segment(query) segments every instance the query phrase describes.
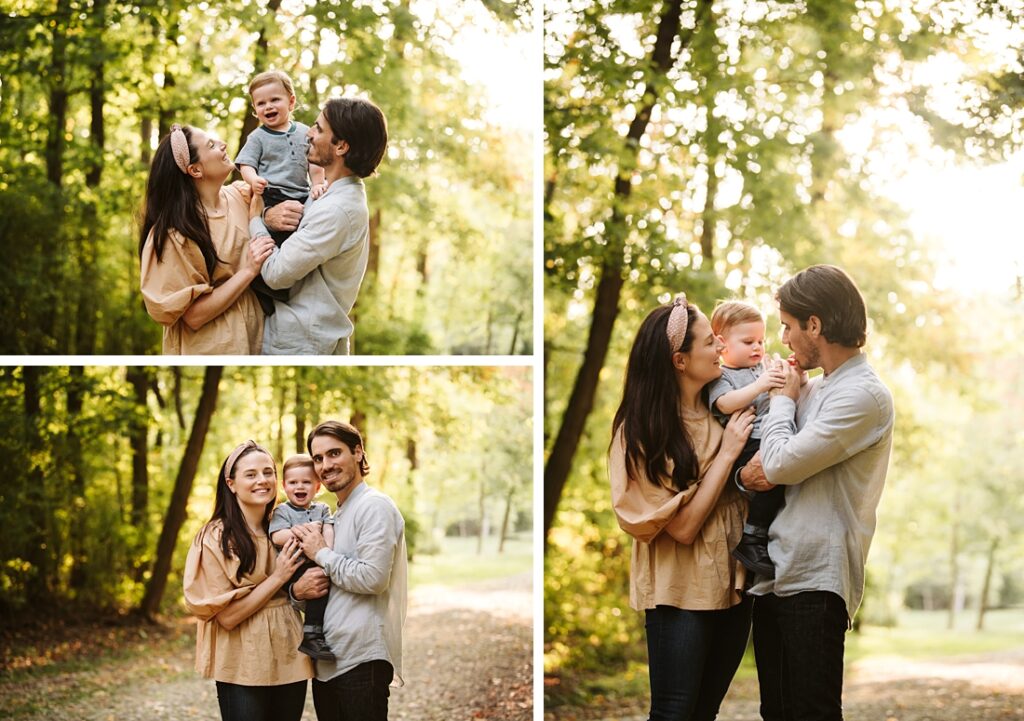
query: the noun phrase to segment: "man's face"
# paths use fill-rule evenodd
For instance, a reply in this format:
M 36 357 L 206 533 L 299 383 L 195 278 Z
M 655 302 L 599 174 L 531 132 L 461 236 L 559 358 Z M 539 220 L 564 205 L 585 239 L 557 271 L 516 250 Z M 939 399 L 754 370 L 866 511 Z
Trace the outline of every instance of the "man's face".
M 330 435 L 318 435 L 313 438 L 311 444 L 311 454 L 316 472 L 324 486 L 330 491 L 337 494 L 346 491 L 362 479 L 359 463 L 362 459 L 362 449 L 358 445 L 353 451 L 342 441 Z
M 345 142 L 332 143 L 333 133 L 322 111 L 307 133 L 307 160 L 311 163 L 326 168 L 343 159 L 338 154 L 339 147 L 344 149 Z
M 783 331 L 783 343 L 791 349 L 798 365 L 804 370 L 808 370 L 820 367 L 820 351 L 818 347 L 820 336 L 811 332 L 812 324 L 816 320 L 813 316 L 807 320 L 808 330 L 801 329 L 799 321 L 791 315 L 780 309 L 780 319 Z

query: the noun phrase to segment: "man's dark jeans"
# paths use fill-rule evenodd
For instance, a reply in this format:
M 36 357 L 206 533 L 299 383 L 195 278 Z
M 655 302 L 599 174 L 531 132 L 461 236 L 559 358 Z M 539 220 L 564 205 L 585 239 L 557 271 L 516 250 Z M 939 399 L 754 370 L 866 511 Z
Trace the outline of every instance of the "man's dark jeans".
M 247 686 L 222 682 L 216 682 L 217 695 L 222 721 L 299 721 L 302 717 L 306 696 L 307 682 L 303 680 L 295 683 L 273 686 Z
M 650 721 L 711 721 L 716 718 L 720 706 L 742 657 L 749 635 L 751 615 L 751 601 L 747 597 L 742 603 L 729 609 L 709 611 L 691 611 L 660 605 L 646 612 L 646 624 L 651 692 Z
M 761 714 L 763 721 L 841 721 L 844 644 L 848 623 L 847 609 L 842 598 L 832 592 L 813 591 L 780 598 L 771 594 L 756 598 L 753 613 L 753 637 L 761 700 Z
M 393 678 L 393 669 L 390 663 L 382 660 L 375 660 L 360 664 L 354 668 L 326 682 L 313 681 L 313 698 L 318 721 L 387 721 L 388 710 L 389 686 Z

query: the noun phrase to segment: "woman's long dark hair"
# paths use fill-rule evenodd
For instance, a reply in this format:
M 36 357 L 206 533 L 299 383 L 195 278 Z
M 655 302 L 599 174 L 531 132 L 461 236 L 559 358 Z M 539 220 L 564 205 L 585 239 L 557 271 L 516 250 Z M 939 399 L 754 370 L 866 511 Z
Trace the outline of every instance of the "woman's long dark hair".
M 658 485 L 661 478 L 669 477 L 668 460 L 672 461 L 671 483 L 676 489 L 682 490 L 699 477 L 699 462 L 692 442 L 681 423 L 680 392 L 666 330 L 672 304 L 655 308 L 641 324 L 630 352 L 625 377 L 622 399 L 613 420 L 612 435 L 622 428 L 625 445 L 626 472 L 635 478 L 638 467 L 642 467 L 649 481 Z M 689 352 L 693 344 L 693 327 L 700 311 L 693 305 L 687 303 L 686 310 L 688 319 L 686 334 L 678 351 Z M 706 403 L 708 394 L 706 387 L 702 392 Z
M 218 258 L 212 242 L 207 216 L 200 199 L 194 180 L 180 170 L 174 159 L 168 134 L 160 142 L 154 154 L 143 207 L 139 247 L 140 258 L 147 239 L 152 230 L 156 258 L 160 262 L 170 230 L 174 230 L 198 246 L 204 258 L 208 273 L 212 277 Z M 198 161 L 198 153 L 192 142 L 192 128 L 186 126 L 181 129 L 188 142 L 190 164 Z
M 256 557 L 256 548 L 250 531 L 236 497 L 227 484 L 227 479 L 233 476 L 234 469 L 240 459 L 254 452 L 264 453 L 273 460 L 269 453 L 254 442 L 251 447 L 242 451 L 230 470 L 226 467 L 229 459 L 225 459 L 218 476 L 213 514 L 197 539 L 198 544 L 202 542 L 202 537 L 212 523 L 219 520 L 222 524 L 221 549 L 225 558 L 237 557 L 240 563 L 235 582 L 240 582 L 242 577 L 255 569 Z M 262 522 L 264 532 L 268 534 L 270 518 L 277 501 L 276 496 L 267 503 Z

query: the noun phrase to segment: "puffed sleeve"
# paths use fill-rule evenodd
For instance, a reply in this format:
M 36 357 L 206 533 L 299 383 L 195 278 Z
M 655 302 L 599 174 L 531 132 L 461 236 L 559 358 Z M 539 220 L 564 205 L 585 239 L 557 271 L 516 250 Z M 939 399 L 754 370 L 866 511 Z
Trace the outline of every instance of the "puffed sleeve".
M 202 620 L 210 619 L 232 602 L 249 595 L 254 587 L 253 582 L 244 576 L 240 584 L 235 581 L 239 563 L 238 558 L 226 559 L 220 547 L 220 529 L 206 529 L 191 545 L 187 556 L 183 578 L 184 595 L 188 611 Z
M 690 500 L 698 488 L 698 484 L 693 484 L 683 491 L 675 491 L 660 484 L 656 485 L 648 481 L 641 467 L 637 469 L 637 477 L 631 477 L 627 474 L 625 458 L 625 439 L 620 427 L 614 438 L 609 455 L 609 469 L 613 506 L 620 528 L 641 542 L 649 543 L 655 539 L 684 504 Z
M 196 299 L 213 290 L 203 256 L 196 244 L 172 230 L 164 244 L 162 259 L 157 260 L 151 233 L 144 246 L 141 261 L 141 289 L 147 311 L 154 320 L 167 327 L 176 323 Z
M 248 211 L 248 206 L 252 197 L 251 187 L 243 180 L 238 180 L 225 187 L 229 194 L 236 194 Z

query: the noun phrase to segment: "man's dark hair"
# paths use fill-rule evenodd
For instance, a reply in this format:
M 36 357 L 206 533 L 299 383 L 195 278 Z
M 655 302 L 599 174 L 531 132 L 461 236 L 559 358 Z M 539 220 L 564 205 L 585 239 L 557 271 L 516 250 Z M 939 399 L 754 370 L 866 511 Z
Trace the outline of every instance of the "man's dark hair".
M 325 104 L 322 111 L 332 133 L 332 142 L 346 141 L 350 147 L 345 157 L 345 165 L 359 177 L 364 178 L 372 176 L 381 161 L 387 148 L 388 137 L 386 120 L 381 109 L 368 100 L 357 98 L 333 98 Z
M 852 278 L 840 268 L 830 265 L 815 265 L 801 271 L 783 284 L 776 294 L 781 310 L 797 319 L 802 330 L 806 330 L 806 323 L 812 315 L 818 317 L 821 322 L 823 336 L 828 342 L 851 348 L 861 348 L 866 342 L 866 307 L 862 296 Z
M 318 436 L 328 436 L 333 437 L 343 443 L 354 453 L 356 447 L 361 447 L 363 453 L 359 465 L 362 476 L 368 475 L 370 469 L 362 436 L 358 429 L 347 423 L 332 420 L 320 423 L 307 435 L 307 449 L 312 456 L 312 440 Z

